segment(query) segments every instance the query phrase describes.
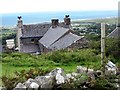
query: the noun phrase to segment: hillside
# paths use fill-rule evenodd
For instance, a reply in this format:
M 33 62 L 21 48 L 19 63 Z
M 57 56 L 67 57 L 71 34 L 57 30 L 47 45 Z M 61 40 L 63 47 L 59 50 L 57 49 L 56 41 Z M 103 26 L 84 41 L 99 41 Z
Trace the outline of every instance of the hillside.
M 76 20 L 71 22 L 73 23 L 86 22 L 91 22 L 102 23 L 115 24 L 117 23 L 117 17 L 111 17 L 107 18 L 104 18 L 92 19 L 80 20 Z

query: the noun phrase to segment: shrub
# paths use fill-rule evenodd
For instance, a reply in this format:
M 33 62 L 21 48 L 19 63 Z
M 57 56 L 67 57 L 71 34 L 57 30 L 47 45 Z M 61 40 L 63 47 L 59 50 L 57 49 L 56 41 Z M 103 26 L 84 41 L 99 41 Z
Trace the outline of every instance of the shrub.
M 95 90 L 97 89 L 100 90 L 116 90 L 115 86 L 106 79 L 104 78 L 98 78 L 95 80 L 94 86 L 91 88 Z
M 65 50 L 67 51 L 63 50 L 65 51 L 61 50 L 63 51 L 59 50 L 61 51 L 55 51 L 51 53 L 47 54 L 46 55 L 46 59 L 52 61 L 56 63 L 61 63 L 63 65 L 70 65 L 74 63 L 74 64 L 78 65 L 82 64 L 80 65 L 84 65 L 88 66 L 89 65 L 95 67 L 95 65 L 99 66 L 101 65 L 96 63 L 100 63 L 100 56 L 98 55 L 96 55 L 95 50 L 91 49 L 80 49 L 82 50 L 77 50 L 69 51 Z

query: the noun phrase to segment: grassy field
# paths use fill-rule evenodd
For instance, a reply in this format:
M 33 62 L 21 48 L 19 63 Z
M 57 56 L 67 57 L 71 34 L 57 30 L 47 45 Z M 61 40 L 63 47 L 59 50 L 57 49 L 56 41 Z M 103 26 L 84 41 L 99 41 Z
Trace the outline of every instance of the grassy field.
M 23 70 L 27 70 L 35 68 L 40 68 L 44 70 L 48 70 L 49 69 L 51 70 L 57 67 L 63 68 L 64 69 L 66 73 L 74 72 L 76 71 L 76 67 L 79 65 L 85 66 L 87 67 L 96 69 L 100 67 L 100 55 L 96 55 L 94 52 L 94 50 L 88 49 L 82 49 L 84 50 L 67 51 L 54 51 L 56 52 L 40 55 L 33 55 L 21 53 L 16 52 L 10 53 L 3 53 L 2 58 L 3 56 L 2 61 L 2 75 L 5 75 L 10 77 L 14 77 L 14 72 Z
M 94 69 L 95 70 L 99 70 L 101 66 L 100 54 L 98 53 L 97 55 L 96 50 L 92 49 L 82 49 L 80 50 L 65 50 L 55 51 L 50 53 L 39 55 L 34 55 L 22 53 L 17 52 L 7 53 L 3 53 L 2 56 L 3 56 L 2 61 L 2 79 L 3 83 L 0 83 L 0 85 L 7 87 L 10 90 L 15 87 L 18 82 L 24 83 L 22 82 L 24 82 L 30 78 L 34 78 L 39 75 L 40 76 L 42 76 L 54 69 L 54 68 L 59 67 L 65 70 L 65 74 L 66 73 L 76 72 L 76 67 L 80 65 L 83 66 Z M 99 90 L 110 90 L 109 88 L 113 87 L 113 85 L 103 78 L 101 79 L 97 78 L 99 79 L 94 80 L 94 87 L 99 88 L 97 87 L 101 87 L 104 88 Z M 74 83 L 68 84 L 69 86 L 73 87 L 73 85 L 76 87 L 80 88 L 81 87 L 77 87 L 82 83 L 79 82 L 86 80 L 86 79 L 90 80 L 90 79 L 86 77 L 86 74 L 82 74 L 84 75 L 81 77 L 85 77 L 84 79 L 80 79 L 78 83 L 78 81 Z M 90 81 L 91 85 L 93 85 L 92 81 Z M 112 86 L 110 87 L 105 85 L 109 85 L 108 84 Z M 109 89 L 103 89 L 107 87 Z M 66 83 L 65 85 L 67 85 Z

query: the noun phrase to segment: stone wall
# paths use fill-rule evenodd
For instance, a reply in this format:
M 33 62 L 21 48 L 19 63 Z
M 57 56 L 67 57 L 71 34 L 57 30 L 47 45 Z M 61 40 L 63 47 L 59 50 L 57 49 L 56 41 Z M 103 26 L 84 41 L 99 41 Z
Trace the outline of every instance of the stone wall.
M 103 76 L 103 72 L 99 70 L 96 70 L 96 71 L 92 69 L 85 67 L 81 66 L 77 66 L 76 71 L 77 72 L 74 72 L 66 74 L 62 68 L 57 68 L 53 70 L 44 76 L 39 76 L 38 74 L 38 76 L 34 78 L 30 78 L 26 81 L 22 83 L 20 82 L 18 82 L 16 86 L 15 86 L 13 90 L 46 90 L 50 89 L 50 90 L 67 89 L 69 90 L 74 89 L 87 90 L 91 89 L 89 90 L 94 90 L 94 85 L 95 87 L 95 88 L 100 87 L 101 87 L 101 86 L 100 85 L 105 85 L 104 83 L 100 81 L 100 82 L 104 84 L 98 84 L 96 83 L 98 82 L 97 80 L 99 79 L 106 80 L 108 80 L 106 79 L 110 77 L 108 75 L 107 78 L 104 78 Z M 109 83 L 105 82 L 107 86 L 102 86 L 102 87 L 102 89 L 99 90 L 101 90 L 104 88 L 108 88 L 110 89 L 106 89 L 104 90 L 109 90 L 112 88 L 108 85 L 111 85 L 109 81 L 107 82 Z M 108 65 L 113 67 L 114 68 L 113 66 L 117 67 L 111 62 L 108 62 L 107 65 L 108 67 Z M 117 86 L 119 86 L 117 82 L 115 86 L 113 85 L 114 88 L 120 88 Z M 111 71 L 111 74 L 117 75 L 113 72 L 113 74 Z M 112 69 L 112 68 L 108 70 L 109 71 L 113 70 Z M 111 90 L 115 90 L 117 89 L 113 89 Z M 114 79 L 110 79 L 113 80 L 114 82 Z M 96 86 L 97 84 L 98 86 Z

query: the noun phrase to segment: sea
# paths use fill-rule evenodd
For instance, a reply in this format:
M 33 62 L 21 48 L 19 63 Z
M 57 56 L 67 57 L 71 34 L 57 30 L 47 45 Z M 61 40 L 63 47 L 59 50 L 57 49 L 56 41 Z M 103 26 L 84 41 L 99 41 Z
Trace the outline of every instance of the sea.
M 113 17 L 117 17 L 118 13 L 118 11 L 116 10 L 112 11 L 114 10 L 111 10 L 107 11 L 58 11 L 54 12 L 56 11 L 52 12 L 38 12 L 22 13 L 16 13 L 2 14 L 2 26 L 16 26 L 17 22 L 17 18 L 18 16 L 22 16 L 23 23 L 26 24 L 31 24 L 42 23 L 49 22 L 52 20 L 50 19 L 56 18 L 60 20 L 58 21 L 63 21 L 63 20 L 65 16 L 65 15 L 69 15 L 71 19 L 71 20 L 75 20 L 88 19 L 104 18 Z

